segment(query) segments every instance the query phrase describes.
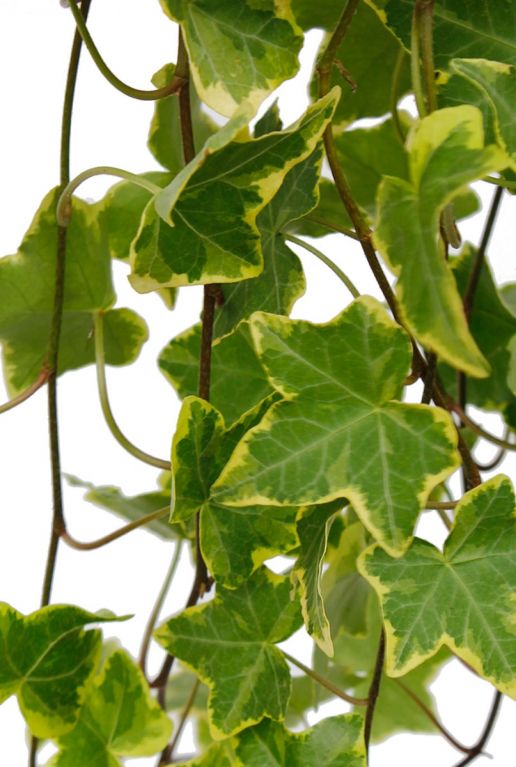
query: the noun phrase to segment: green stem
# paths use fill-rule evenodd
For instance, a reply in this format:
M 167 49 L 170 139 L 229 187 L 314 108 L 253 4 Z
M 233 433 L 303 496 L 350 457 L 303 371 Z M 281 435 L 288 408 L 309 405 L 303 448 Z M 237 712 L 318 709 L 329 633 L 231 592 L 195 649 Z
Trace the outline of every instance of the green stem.
M 380 690 L 381 681 L 385 656 L 385 633 L 382 626 L 380 634 L 373 676 L 368 693 L 368 701 L 365 715 L 364 732 L 364 741 L 367 759 L 374 715 L 377 701 Z
M 416 0 L 416 6 L 417 20 L 421 45 L 421 56 L 425 86 L 427 109 L 430 114 L 437 109 L 437 99 L 435 83 L 435 70 L 433 52 L 433 12 L 434 0 Z
M 81 551 L 89 551 L 103 547 L 150 522 L 164 517 L 170 513 L 170 506 L 165 507 L 131 522 L 115 531 L 91 542 L 83 542 L 79 541 L 73 537 L 65 530 L 61 535 L 62 540 L 70 547 Z
M 400 46 L 396 61 L 391 82 L 390 101 L 393 124 L 397 135 L 402 145 L 405 146 L 406 133 L 401 123 L 398 107 L 399 91 L 399 86 L 405 58 L 405 50 Z
M 287 660 L 301 670 L 308 676 L 326 689 L 333 693 L 337 697 L 355 706 L 366 706 L 368 703 L 368 699 L 360 699 L 349 695 L 340 689 L 329 680 L 321 676 L 315 671 L 304 664 L 283 650 L 282 653 Z
M 142 641 L 139 658 L 139 664 L 144 674 L 146 674 L 146 665 L 148 652 L 154 629 L 157 622 L 165 600 L 176 572 L 181 556 L 183 545 L 183 540 L 178 540 L 176 544 L 173 556 L 164 581 L 156 600 L 148 620 Z
M 451 501 L 427 501 L 425 505 L 426 509 L 437 510 L 454 510 L 459 502 L 450 500 Z
M 421 76 L 420 47 L 420 27 L 419 23 L 420 15 L 420 10 L 418 0 L 416 0 L 412 17 L 411 36 L 411 76 L 412 86 L 418 111 L 420 117 L 424 117 L 427 113 L 427 108 L 424 96 L 424 91 Z
M 509 190 L 514 191 L 516 188 L 516 181 L 509 181 L 504 179 L 491 176 L 486 176 L 481 179 L 487 183 L 496 185 Z
M 95 353 L 98 388 L 99 395 L 102 411 L 106 422 L 113 436 L 124 449 L 139 460 L 155 467 L 169 471 L 171 470 L 171 465 L 169 461 L 156 457 L 147 453 L 136 446 L 124 435 L 117 424 L 111 409 L 107 389 L 105 366 L 103 332 L 103 316 L 100 311 L 95 318 L 95 327 L 94 331 L 95 339 Z
M 36 381 L 19 394 L 0 406 L 0 414 L 7 412 L 26 401 L 43 386 L 48 382 L 49 375 L 48 370 L 44 369 L 39 375 Z
M 91 36 L 77 4 L 76 0 L 68 0 L 79 33 L 86 47 L 97 67 L 102 74 L 110 83 L 115 88 L 129 97 L 140 100 L 149 101 L 159 100 L 180 91 L 184 84 L 184 80 L 176 73 L 169 84 L 161 88 L 149 90 L 144 90 L 132 87 L 121 80 L 112 72 L 103 59 Z
M 357 298 L 361 295 L 351 280 L 336 264 L 317 248 L 303 240 L 293 235 L 287 233 L 283 235 L 285 239 L 303 248 L 314 255 L 331 269 L 336 276 L 342 281 L 354 298 Z
M 124 179 L 146 190 L 155 195 L 163 191 L 160 187 L 144 177 L 126 170 L 110 166 L 96 166 L 82 172 L 67 184 L 58 201 L 56 215 L 59 226 L 64 227 L 68 226 L 71 215 L 71 200 L 73 192 L 85 181 L 91 178 L 101 175 L 109 175 Z

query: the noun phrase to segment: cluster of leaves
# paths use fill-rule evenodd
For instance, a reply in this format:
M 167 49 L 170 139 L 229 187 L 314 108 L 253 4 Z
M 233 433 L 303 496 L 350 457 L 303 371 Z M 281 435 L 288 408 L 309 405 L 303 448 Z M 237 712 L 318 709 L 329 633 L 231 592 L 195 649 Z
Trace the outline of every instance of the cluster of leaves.
M 486 242 L 449 251 L 455 222 L 477 210 L 478 201 L 467 185 L 486 177 L 511 189 L 516 169 L 516 135 L 511 110 L 516 92 L 515 3 L 369 0 L 315 4 L 304 0 L 160 0 L 165 14 L 180 25 L 186 66 L 167 64 L 153 77 L 160 88 L 178 76 L 181 92 L 157 100 L 148 145 L 163 169 L 118 183 L 95 205 L 74 198 L 66 239 L 66 271 L 58 374 L 92 363 L 126 365 L 136 358 L 149 331 L 133 310 L 115 307 L 110 260 L 126 260 L 136 292 L 157 292 L 172 310 L 177 289 L 208 285 L 202 321 L 171 341 L 159 356 L 159 366 L 183 402 L 172 442 L 170 468 L 155 491 L 128 499 L 116 488 L 88 488 L 87 499 L 137 524 L 151 514 L 146 530 L 169 541 L 187 541 L 196 559 L 195 583 L 186 608 L 155 630 L 155 640 L 181 664 L 161 680 L 161 704 L 182 722 L 187 715 L 195 720 L 200 748 L 190 767 L 269 766 L 359 767 L 366 764 L 371 719 L 377 741 L 398 730 L 426 731 L 434 727 L 428 684 L 452 652 L 500 691 L 516 698 L 516 561 L 515 498 L 509 479 L 500 475 L 481 483 L 470 450 L 448 411 L 468 404 L 501 414 L 509 431 L 516 426 L 516 314 L 514 285 L 499 289 L 486 259 Z M 5 604 L 0 611 L 0 701 L 15 693 L 32 735 L 57 743 L 53 767 L 115 767 L 124 758 L 152 755 L 167 747 L 173 724 L 153 697 L 143 673 L 125 651 L 102 646 L 100 631 L 86 627 L 115 616 L 88 613 L 75 606 L 45 606 L 27 618 Z M 13 398 L 21 398 L 49 373 L 48 340 L 55 323 L 54 271 L 63 233 L 55 221 L 60 189 L 46 195 L 16 255 L 0 259 L 0 335 L 6 384 Z M 358 296 L 330 322 L 320 325 L 288 316 L 306 287 L 301 262 L 289 246 L 290 237 L 320 237 L 334 231 L 360 239 L 389 307 L 369 296 Z M 317 27 L 327 32 L 311 87 L 312 102 L 295 124 L 284 129 L 275 104 L 253 122 L 261 103 L 276 87 L 296 74 L 304 31 Z M 462 467 L 469 489 L 456 506 L 443 551 L 413 535 L 420 514 L 444 496 L 444 482 Z M 313 668 L 293 679 L 281 644 L 303 625 L 314 642 Z M 325 719 L 308 730 L 306 716 L 319 702 L 341 694 L 355 704 L 354 713 Z M 423 404 L 409 404 L 403 391 L 420 376 L 426 384 Z M 417 118 L 397 111 L 401 97 L 414 91 L 421 111 Z M 190 117 L 195 152 L 182 163 Z M 377 697 L 383 654 L 377 650 L 379 634 L 386 635 L 385 669 Z M 285 574 L 274 574 L 268 565 L 278 555 L 284 556 Z M 394 292 L 385 288 L 381 263 L 396 277 Z M 325 147 L 334 177 L 320 179 Z M 208 117 L 204 105 L 226 118 L 221 128 Z M 378 118 L 372 128 L 353 125 L 363 117 Z M 198 388 L 199 377 L 209 380 L 210 398 Z M 159 517 L 158 510 L 170 504 L 170 521 Z M 160 763 L 173 759 L 169 748 Z

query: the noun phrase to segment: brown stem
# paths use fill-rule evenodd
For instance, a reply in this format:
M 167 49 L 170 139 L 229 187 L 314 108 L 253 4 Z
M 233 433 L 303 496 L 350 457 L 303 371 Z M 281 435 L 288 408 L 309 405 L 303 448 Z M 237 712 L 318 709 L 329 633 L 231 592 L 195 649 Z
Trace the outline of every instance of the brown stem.
M 172 761 L 173 753 L 180 739 L 190 712 L 195 700 L 198 690 L 200 682 L 197 678 L 193 685 L 189 696 L 181 715 L 174 737 L 168 746 L 164 750 L 160 757 L 158 764 L 158 767 L 162 765 L 168 764 Z
M 382 626 L 380 634 L 375 665 L 373 676 L 368 694 L 368 702 L 365 715 L 364 732 L 364 740 L 367 759 L 375 709 L 380 689 L 382 675 L 385 656 L 385 633 Z
M 48 372 L 48 417 L 53 504 L 52 523 L 41 600 L 41 607 L 49 605 L 58 552 L 59 537 L 64 527 L 64 517 L 62 496 L 57 403 L 57 380 L 59 345 L 63 312 L 67 230 L 58 226 L 57 238 L 53 312 L 52 317 L 46 368 Z M 71 126 L 74 97 L 82 43 L 80 35 L 76 32 L 73 40 L 66 82 L 62 116 L 60 150 L 60 188 L 62 192 L 71 178 L 69 170 Z M 29 767 L 36 767 L 38 740 L 34 735 L 31 740 L 29 758 Z M 89 12 L 91 0 L 83 0 L 80 12 L 85 21 Z
M 424 379 L 424 387 L 421 400 L 422 404 L 429 404 L 431 401 L 433 393 L 433 388 L 435 379 L 437 362 L 437 356 L 434 352 L 427 355 L 427 368 Z
M 452 735 L 438 719 L 427 705 L 406 685 L 399 679 L 394 680 L 407 695 L 420 709 L 435 726 L 452 746 L 458 750 L 466 754 L 471 754 L 473 749 L 462 744 Z
M 483 463 L 476 461 L 477 466 L 480 471 L 490 471 L 494 469 L 504 460 L 506 453 L 506 448 L 501 447 L 489 462 Z M 504 432 L 503 440 L 507 440 L 509 435 L 509 430 L 507 427 Z
M 498 437 L 492 434 L 484 429 L 467 415 L 459 404 L 452 401 L 450 403 L 450 409 L 454 411 L 459 417 L 463 424 L 477 435 L 494 444 L 500 446 L 504 450 L 513 452 L 516 451 L 516 443 L 513 443 L 506 439 Z
M 170 513 L 170 507 L 167 506 L 131 522 L 107 535 L 93 541 L 87 542 L 78 541 L 65 530 L 61 534 L 61 538 L 69 547 L 82 551 L 88 551 L 100 548 L 118 539 L 152 521 L 162 518 Z
M 502 695 L 498 690 L 494 697 L 486 724 L 479 740 L 471 750 L 471 753 L 458 763 L 454 767 L 464 767 L 471 763 L 483 753 L 483 749 L 489 738 L 496 721 L 500 705 L 502 701 Z

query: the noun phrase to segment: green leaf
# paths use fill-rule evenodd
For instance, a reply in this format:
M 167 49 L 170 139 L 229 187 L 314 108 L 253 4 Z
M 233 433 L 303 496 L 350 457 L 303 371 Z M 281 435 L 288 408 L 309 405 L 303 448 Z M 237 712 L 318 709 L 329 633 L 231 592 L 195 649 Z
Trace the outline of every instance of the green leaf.
M 324 603 L 327 614 L 332 636 L 336 637 L 339 632 L 344 632 L 352 636 L 364 636 L 367 632 L 367 605 L 370 593 L 370 587 L 356 569 L 356 559 L 366 546 L 366 535 L 363 526 L 358 521 L 348 525 L 342 532 L 337 546 L 330 546 L 327 553 L 326 559 L 328 566 L 323 576 L 321 586 Z
M 496 147 L 483 147 L 482 115 L 475 107 L 464 106 L 439 110 L 420 121 L 409 136 L 408 143 L 411 182 L 391 177 L 385 178 L 378 189 L 378 220 L 374 241 L 391 270 L 398 276 L 397 291 L 402 316 L 408 328 L 421 343 L 438 354 L 444 361 L 474 377 L 485 377 L 489 371 L 487 363 L 477 347 L 468 329 L 461 302 L 453 277 L 445 260 L 439 232 L 440 212 L 467 184 L 506 165 L 503 153 Z
M 187 397 L 180 412 L 172 450 L 173 484 L 172 521 L 183 521 L 200 511 L 200 545 L 206 562 L 217 581 L 227 587 L 236 587 L 268 558 L 295 548 L 298 543 L 295 526 L 297 508 L 271 508 L 257 507 L 233 508 L 211 501 L 210 486 L 225 464 L 235 445 L 247 430 L 258 421 L 266 408 L 260 405 L 226 432 L 221 414 L 210 404 L 196 397 Z
M 289 130 L 270 134 L 258 139 L 229 143 L 247 122 L 249 114 L 244 111 L 208 140 L 203 149 L 145 209 L 138 234 L 132 245 L 132 267 L 131 284 L 141 293 L 168 286 L 235 282 L 257 276 L 264 268 L 256 217 L 277 192 L 288 172 L 314 151 L 333 112 L 339 93 L 334 89 L 328 96 L 311 106 L 303 117 Z
M 132 522 L 146 515 L 170 505 L 170 489 L 166 487 L 156 491 L 129 497 L 124 494 L 119 487 L 111 486 L 96 486 L 90 482 L 84 481 L 75 476 L 65 475 L 69 484 L 74 487 L 83 488 L 87 490 L 84 496 L 85 500 L 101 508 L 112 512 L 126 520 Z M 165 519 L 156 519 L 146 524 L 141 529 L 151 532 L 166 540 L 176 540 L 178 535 L 178 529 Z
M 509 345 L 516 334 L 516 318 L 505 306 L 494 282 L 488 262 L 484 260 L 476 289 L 470 319 L 470 328 L 475 341 L 489 363 L 492 375 L 483 379 L 469 379 L 468 384 L 468 402 L 481 408 L 489 410 L 505 410 L 516 405 L 515 394 L 511 391 L 508 381 L 511 362 Z M 459 258 L 452 259 L 453 270 L 461 295 L 465 291 L 477 252 L 471 245 L 466 245 Z M 453 370 L 445 366 L 441 366 L 441 373 L 447 389 L 452 396 L 456 393 L 456 376 Z
M 212 498 L 229 505 L 299 505 L 321 503 L 343 497 L 348 498 L 366 526 L 391 553 L 400 554 L 409 543 L 414 525 L 430 491 L 458 466 L 455 430 L 448 415 L 438 409 L 390 401 L 399 391 L 410 365 L 410 347 L 407 337 L 373 298 L 361 297 L 330 322 L 322 326 L 259 313 L 253 316 L 251 324 L 257 350 L 275 388 L 286 399 L 272 406 L 260 424 L 251 430 L 237 447 L 226 467 L 212 488 Z
M 433 10 L 433 42 L 435 65 L 440 68 L 446 68 L 449 60 L 456 57 L 458 53 L 465 58 L 476 58 L 481 57 L 501 62 L 516 64 L 516 41 L 513 33 L 516 26 L 516 7 L 511 0 L 498 0 L 494 3 L 489 0 L 476 0 L 472 3 L 461 0 L 436 0 Z M 387 23 L 403 41 L 406 48 L 410 49 L 410 36 L 414 3 L 410 0 L 388 0 L 384 7 Z
M 48 767 L 122 767 L 121 757 L 136 757 L 151 756 L 166 747 L 173 725 L 157 702 L 151 698 L 145 678 L 137 665 L 124 650 L 116 650 L 107 659 L 101 674 L 91 688 L 75 728 L 57 740 L 60 750 L 49 762 Z
M 269 133 L 282 130 L 283 127 L 278 104 L 277 98 L 257 121 L 254 126 L 253 134 L 255 138 L 259 138 Z
M 297 22 L 304 30 L 308 30 L 312 28 L 322 28 L 326 30 L 332 31 L 335 26 L 342 12 L 343 8 L 341 0 L 325 0 L 325 3 L 316 4 L 311 0 L 291 0 L 292 10 L 295 16 Z
M 376 11 L 367 2 L 362 1 L 337 52 L 337 59 L 342 65 L 357 89 L 353 90 L 348 83 L 343 82 L 343 76 L 338 67 L 333 68 L 331 83 L 343 85 L 343 93 L 335 114 L 334 122 L 348 124 L 360 118 L 381 116 L 391 111 L 392 103 L 391 91 L 393 76 L 398 56 L 402 57 L 397 94 L 400 99 L 410 88 L 410 75 L 409 58 L 397 38 L 384 24 Z M 314 79 L 311 91 L 316 91 L 318 81 Z M 339 16 L 342 11 L 342 4 L 340 4 Z
M 489 61 L 482 59 L 456 59 L 451 62 L 452 69 L 473 84 L 485 97 L 492 112 L 494 126 L 498 144 L 506 151 L 512 162 L 512 168 L 516 171 L 516 130 L 514 118 L 513 106 L 516 96 L 516 70 L 514 66 L 496 61 Z
M 254 311 L 260 310 L 288 316 L 294 303 L 305 292 L 305 279 L 299 258 L 288 247 L 283 236 L 292 221 L 301 217 L 316 206 L 318 199 L 318 184 L 323 151 L 319 146 L 310 156 L 287 174 L 279 190 L 268 205 L 260 213 L 256 221 L 260 234 L 264 265 L 263 271 L 258 277 L 221 287 L 224 301 L 216 311 L 214 330 L 216 337 L 232 330 L 241 319 L 249 317 Z
M 169 170 L 174 174 L 178 173 L 184 166 L 180 120 L 179 100 L 177 94 L 168 97 L 159 99 L 154 102 L 154 113 L 152 118 L 148 140 L 148 147 L 158 163 Z M 189 88 L 194 146 L 202 146 L 212 134 L 216 131 L 217 127 L 202 109 L 201 104 L 194 87 L 191 83 Z M 156 72 L 152 79 L 153 84 L 158 88 L 166 86 L 172 80 L 176 67 L 172 64 L 166 64 Z
M 0 603 L 0 703 L 15 693 L 22 713 L 33 735 L 39 738 L 54 737 L 71 729 L 76 721 L 92 675 L 95 671 L 101 653 L 101 636 L 98 630 L 83 630 L 88 625 L 117 619 L 105 613 L 91 613 L 74 606 L 58 605 L 43 608 L 26 617 L 5 603 Z
M 298 56 L 303 38 L 292 17 L 287 3 L 278 3 L 273 0 L 225 0 L 223 4 L 216 0 L 160 0 L 163 9 L 173 20 L 180 23 L 188 51 L 191 71 L 197 92 L 206 104 L 222 115 L 231 116 L 237 107 L 244 102 L 249 102 L 256 110 L 266 96 L 285 80 L 294 76 L 299 68 Z
M 299 584 L 302 610 L 306 628 L 309 633 L 323 651 L 329 656 L 333 655 L 333 648 L 330 631 L 330 626 L 325 612 L 320 583 L 323 563 L 327 545 L 329 532 L 335 513 L 342 507 L 342 502 L 334 502 L 321 507 L 315 506 L 306 508 L 299 516 L 297 523 L 297 529 L 300 545 L 300 551 L 292 572 L 293 582 Z
M 168 651 L 194 670 L 198 677 L 210 687 L 209 708 L 211 733 L 217 740 L 229 736 L 267 716 L 278 721 L 284 718 L 290 691 L 290 677 L 287 665 L 281 653 L 274 645 L 288 638 L 302 624 L 298 603 L 290 601 L 290 582 L 288 578 L 276 575 L 262 567 L 237 590 L 218 589 L 216 597 L 208 603 L 188 609 L 159 628 L 155 633 L 156 640 Z
M 216 341 L 212 348 L 212 357 L 210 398 L 212 403 L 221 413 L 228 424 L 232 423 L 270 394 L 273 390 L 257 357 L 250 333 L 249 322 L 241 322 L 232 333 Z M 175 338 L 163 350 L 159 356 L 158 363 L 161 370 L 172 384 L 181 398 L 196 394 L 198 390 L 199 361 L 201 334 L 201 325 L 196 325 Z
M 455 523 L 442 552 L 426 541 L 416 539 L 402 559 L 394 560 L 376 546 L 367 550 L 359 560 L 359 568 L 377 592 L 381 600 L 387 637 L 387 671 L 392 676 L 400 676 L 434 655 L 444 644 L 502 692 L 516 697 L 516 654 L 514 605 L 516 589 L 516 538 L 514 493 L 509 479 L 500 475 L 467 493 L 457 507 Z
M 302 732 L 292 733 L 279 724 L 266 720 L 255 726 L 246 730 L 238 736 L 238 744 L 236 748 L 236 754 L 244 767 L 365 767 L 366 763 L 363 735 L 363 717 L 356 714 L 327 717 L 311 728 Z
M 111 364 L 126 364 L 134 360 L 147 336 L 147 329 L 142 319 L 128 309 L 108 311 L 115 301 L 110 272 L 110 257 L 104 233 L 96 218 L 96 207 L 74 198 L 72 218 L 67 233 L 67 254 L 63 321 L 60 345 L 59 374 L 92 363 L 95 359 L 93 332 L 95 315 L 100 311 L 105 312 L 106 334 L 106 363 Z M 10 395 L 14 396 L 35 382 L 46 365 L 54 297 L 55 264 L 57 247 L 57 227 L 55 213 L 59 191 L 53 190 L 45 197 L 30 226 L 16 255 L 4 257 L 0 261 L 0 339 L 3 344 L 3 359 L 6 382 Z
M 428 688 L 445 661 L 450 657 L 443 648 L 439 653 L 398 680 L 383 674 L 372 729 L 372 741 L 377 742 L 397 732 L 435 732 L 435 727 L 402 687 L 400 682 L 420 699 L 431 711 L 435 711 L 434 699 Z M 368 596 L 367 623 L 367 633 L 362 636 L 352 636 L 342 631 L 335 637 L 335 658 L 328 668 L 322 669 L 323 674 L 338 683 L 340 678 L 348 676 L 349 680 L 347 687 L 350 693 L 359 698 L 367 697 L 374 672 L 381 626 L 381 617 L 378 602 L 367 583 L 362 579 L 367 589 Z
M 219 743 L 215 743 L 200 757 L 188 761 L 184 763 L 184 767 L 235 767 L 235 758 L 232 740 L 228 739 Z

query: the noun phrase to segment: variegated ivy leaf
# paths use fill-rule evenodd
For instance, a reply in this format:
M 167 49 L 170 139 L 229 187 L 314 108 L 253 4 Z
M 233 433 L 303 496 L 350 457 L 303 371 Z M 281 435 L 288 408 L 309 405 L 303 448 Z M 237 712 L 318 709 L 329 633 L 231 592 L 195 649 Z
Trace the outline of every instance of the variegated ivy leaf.
M 154 102 L 154 112 L 150 127 L 148 142 L 149 149 L 158 162 L 174 174 L 178 173 L 184 167 L 178 96 L 176 94 L 160 99 Z M 195 146 L 202 146 L 217 129 L 216 125 L 202 109 L 201 104 L 194 87 L 190 84 L 189 92 L 193 134 Z M 163 87 L 172 80 L 175 69 L 174 64 L 167 64 L 155 73 L 152 79 L 153 84 L 158 88 Z
M 512 339 L 516 337 L 516 317 L 505 305 L 494 281 L 488 262 L 484 261 L 476 288 L 469 323 L 473 337 L 490 365 L 491 373 L 489 377 L 482 379 L 469 379 L 468 384 L 468 402 L 481 408 L 489 410 L 500 410 L 505 414 L 516 407 L 516 394 L 511 390 L 508 379 L 511 362 L 510 346 Z M 460 293 L 463 294 L 466 289 L 477 252 L 475 248 L 467 244 L 458 258 L 453 259 L 451 263 Z M 451 368 L 441 365 L 440 370 L 448 392 L 456 396 L 457 376 Z
M 256 219 L 256 223 L 260 234 L 264 265 L 263 271 L 257 278 L 222 286 L 223 302 L 216 309 L 214 328 L 215 336 L 220 336 L 232 330 L 241 319 L 249 317 L 254 311 L 260 310 L 288 316 L 296 300 L 305 292 L 305 280 L 300 260 L 286 244 L 284 234 L 292 221 L 301 217 L 314 208 L 318 201 L 318 186 L 323 149 L 319 146 L 308 158 L 290 170 L 277 193 Z
M 433 10 L 433 42 L 435 65 L 440 68 L 446 67 L 450 59 L 456 57 L 459 51 L 462 56 L 469 58 L 483 57 L 501 62 L 516 64 L 516 44 L 513 32 L 516 27 L 516 7 L 511 0 L 500 0 L 494 3 L 489 0 L 476 0 L 472 3 L 461 0 L 436 0 Z M 403 41 L 406 47 L 410 48 L 411 29 L 414 4 L 411 0 L 389 0 L 385 3 L 378 0 L 372 0 L 379 6 L 385 5 L 384 12 L 387 23 Z
M 325 0 L 324 4 L 316 4 L 311 0 L 291 0 L 292 10 L 297 22 L 304 30 L 308 30 L 312 28 L 321 28 L 327 31 L 332 31 L 336 25 L 343 8 L 342 3 L 338 0 Z
M 138 234 L 132 244 L 132 273 L 130 281 L 137 291 L 146 292 L 168 286 L 235 282 L 257 276 L 264 268 L 256 217 L 277 192 L 289 171 L 308 157 L 315 149 L 333 113 L 339 91 L 335 88 L 328 96 L 309 107 L 305 114 L 291 129 L 250 140 L 230 143 L 250 117 L 245 109 L 207 141 L 203 149 L 145 209 Z
M 300 732 L 292 733 L 280 724 L 267 720 L 239 734 L 237 740 L 238 744 L 235 749 L 238 760 L 235 765 L 246 767 L 366 767 L 366 759 L 363 735 L 363 717 L 357 714 L 328 717 L 309 729 Z
M 320 507 L 316 506 L 306 508 L 300 513 L 297 523 L 300 551 L 292 571 L 292 580 L 299 585 L 301 604 L 306 629 L 321 649 L 329 656 L 333 656 L 333 647 L 328 619 L 326 615 L 321 589 L 322 567 L 327 546 L 329 530 L 335 514 L 342 506 L 342 502 L 337 501 Z
M 198 677 L 210 687 L 209 706 L 210 730 L 214 738 L 219 739 L 232 735 L 252 724 L 259 722 L 265 716 L 280 721 L 284 718 L 290 691 L 290 676 L 286 662 L 275 644 L 286 639 L 301 626 L 301 617 L 298 603 L 290 598 L 290 578 L 273 574 L 265 568 L 261 568 L 236 590 L 218 589 L 215 598 L 208 603 L 188 609 L 168 621 L 155 632 L 155 637 L 163 647 L 195 671 Z
M 215 342 L 212 349 L 210 399 L 229 425 L 273 392 L 271 385 L 257 357 L 250 333 L 249 322 L 241 322 L 233 332 Z M 198 390 L 199 364 L 201 337 L 201 328 L 200 324 L 189 329 L 172 340 L 159 355 L 158 363 L 161 370 L 174 387 L 181 398 L 196 394 Z M 238 379 L 238 386 L 233 385 Z
M 222 115 L 231 116 L 237 107 L 244 102 L 249 102 L 256 110 L 269 93 L 284 81 L 294 76 L 299 68 L 298 56 L 303 40 L 301 32 L 297 27 L 289 8 L 289 3 L 282 0 L 226 0 L 222 3 L 218 0 L 160 0 L 163 9 L 173 20 L 180 23 L 188 51 L 191 70 L 197 91 L 204 102 Z
M 54 737 L 71 729 L 75 724 L 91 678 L 95 671 L 101 653 L 101 636 L 98 630 L 85 630 L 85 626 L 116 619 L 113 615 L 102 612 L 97 614 L 88 612 L 74 606 L 58 605 L 43 608 L 25 617 L 7 604 L 0 603 L 0 703 L 15 693 L 22 713 L 33 735 L 40 738 Z
M 244 508 L 228 507 L 211 499 L 211 485 L 227 461 L 235 445 L 247 430 L 260 420 L 270 403 L 258 406 L 227 431 L 222 416 L 212 405 L 196 397 L 187 397 L 180 412 L 172 448 L 173 484 L 172 509 L 171 521 L 185 521 L 198 511 L 200 512 L 200 544 L 205 559 L 216 580 L 228 587 L 236 587 L 268 558 L 291 550 L 298 545 L 295 524 L 298 508 L 266 508 L 262 506 L 248 506 Z
M 111 279 L 111 262 L 104 231 L 96 219 L 96 207 L 74 198 L 73 213 L 67 232 L 67 253 L 63 320 L 60 343 L 59 366 L 60 373 L 93 363 L 95 359 L 93 331 L 95 316 L 98 312 L 104 312 L 105 357 L 108 364 L 127 364 L 135 359 L 147 337 L 147 329 L 143 320 L 129 309 L 109 310 L 115 300 Z M 17 254 L 0 259 L 0 338 L 3 348 L 3 367 L 8 391 L 13 396 L 34 383 L 45 369 L 54 301 L 55 266 L 57 246 L 56 210 L 58 191 L 53 189 L 43 200 L 25 236 Z
M 439 221 L 442 210 L 467 184 L 507 165 L 504 153 L 495 146 L 483 147 L 482 115 L 477 108 L 468 105 L 438 110 L 422 120 L 415 126 L 408 139 L 410 182 L 394 177 L 386 177 L 380 185 L 378 197 L 378 218 L 374 241 L 391 270 L 398 276 L 397 291 L 402 316 L 407 326 L 417 339 L 451 365 L 475 377 L 485 377 L 490 369 L 469 331 L 456 285 L 445 259 L 439 231 Z
M 151 756 L 162 750 L 166 746 L 171 733 L 172 723 L 156 701 L 151 698 L 147 682 L 138 666 L 124 650 L 116 650 L 106 659 L 102 672 L 90 688 L 75 728 L 58 739 L 59 750 L 46 767 L 121 767 L 123 757 L 136 757 Z
M 264 419 L 238 445 L 223 472 L 212 487 L 212 497 L 219 502 L 234 506 L 258 504 L 275 505 L 300 505 L 321 503 L 343 497 L 348 498 L 366 526 L 388 551 L 398 556 L 408 546 L 416 520 L 431 490 L 457 467 L 456 434 L 449 415 L 438 409 L 395 401 L 410 365 L 410 346 L 404 331 L 390 319 L 380 304 L 370 297 L 361 297 L 328 324 L 321 325 L 258 313 L 251 320 L 252 332 L 259 355 L 273 385 L 284 399 L 271 407 Z
M 514 65 L 504 64 L 497 61 L 490 61 L 483 59 L 456 59 L 451 62 L 452 69 L 475 86 L 485 97 L 492 112 L 494 128 L 498 143 L 507 153 L 511 161 L 511 168 L 516 171 L 516 127 L 514 117 L 514 104 L 516 97 L 516 69 Z
M 442 552 L 426 541 L 417 539 L 402 558 L 394 560 L 376 546 L 366 550 L 359 560 L 359 568 L 377 592 L 381 600 L 387 637 L 387 672 L 393 676 L 400 676 L 435 654 L 441 646 L 446 645 L 501 691 L 516 698 L 516 644 L 515 640 L 516 546 L 515 497 L 510 481 L 501 474 L 466 494 L 457 507 L 455 523 Z

